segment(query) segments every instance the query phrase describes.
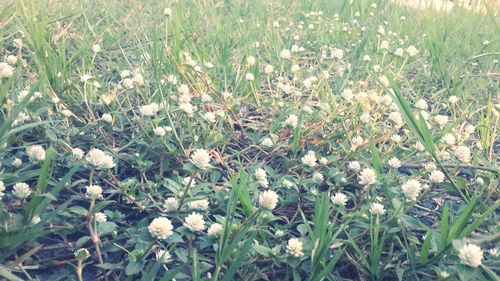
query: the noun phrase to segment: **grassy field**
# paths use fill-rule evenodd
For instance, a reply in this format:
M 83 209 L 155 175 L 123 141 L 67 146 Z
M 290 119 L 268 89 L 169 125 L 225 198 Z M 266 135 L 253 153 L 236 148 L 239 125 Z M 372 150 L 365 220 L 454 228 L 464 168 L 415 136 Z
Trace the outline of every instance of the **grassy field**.
M 3 0 L 0 9 L 0 280 L 274 280 L 500 280 L 500 208 L 499 189 L 500 165 L 500 23 L 495 6 L 484 6 L 485 15 L 456 7 L 446 14 L 430 9 L 417 11 L 385 1 L 345 0 L 197 0 L 173 1 L 91 0 Z

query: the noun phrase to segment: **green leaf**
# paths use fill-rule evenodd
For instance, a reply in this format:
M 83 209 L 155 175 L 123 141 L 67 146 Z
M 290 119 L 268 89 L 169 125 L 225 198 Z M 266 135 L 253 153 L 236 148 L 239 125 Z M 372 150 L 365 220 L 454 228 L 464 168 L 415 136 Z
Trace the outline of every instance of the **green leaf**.
M 126 275 L 130 276 L 138 273 L 144 268 L 145 262 L 144 260 L 137 260 L 135 261 L 130 261 L 127 265 L 125 269 L 125 271 Z
M 447 205 L 445 205 L 443 209 L 440 226 L 440 241 L 439 250 L 441 251 L 447 246 L 448 242 L 448 231 L 449 225 L 448 221 L 449 217 L 449 210 Z
M 382 175 L 384 171 L 383 168 L 382 163 L 378 150 L 374 144 L 370 142 L 370 150 L 372 157 L 372 164 L 375 169 L 378 173 L 380 175 L 381 173 Z
M 247 253 L 251 247 L 252 244 L 256 235 L 255 233 L 249 237 L 241 248 L 237 255 L 237 259 L 232 262 L 230 267 L 226 273 L 224 275 L 224 279 L 223 277 L 222 281 L 227 281 L 234 280 L 233 278 L 237 270 L 245 259 L 247 258 Z
M 433 236 L 432 231 L 429 230 L 426 235 L 426 238 L 425 238 L 421 249 L 420 256 L 421 263 L 426 263 L 428 260 L 428 255 L 431 243 L 432 238 Z

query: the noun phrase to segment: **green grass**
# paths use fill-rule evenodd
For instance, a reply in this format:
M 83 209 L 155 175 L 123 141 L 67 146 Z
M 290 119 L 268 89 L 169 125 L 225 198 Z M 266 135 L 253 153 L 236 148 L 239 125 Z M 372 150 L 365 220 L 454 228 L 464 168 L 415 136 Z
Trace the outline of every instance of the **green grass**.
M 499 273 L 499 196 L 500 28 L 497 7 L 488 6 L 484 15 L 457 8 L 446 14 L 429 8 L 417 11 L 385 1 L 274 0 L 224 1 L 199 0 L 173 1 L 21 0 L 0 2 L 0 206 L 0 280 L 14 280 L 258 280 L 497 280 Z M 174 228 L 162 240 L 152 222 L 159 217 L 167 218 Z M 460 254 L 471 243 L 482 248 L 480 265 Z M 198 148 L 209 152 L 209 166 L 191 158 Z M 45 154 L 38 160 L 26 150 L 40 144 Z M 89 196 L 87 186 L 100 185 L 103 196 Z M 193 212 L 203 215 L 203 225 L 185 220 Z M 105 152 L 92 162 L 87 156 L 92 147 Z M 23 197 L 16 184 L 27 183 L 31 192 Z M 160 250 L 171 254 L 168 262 L 157 258 Z M 410 178 L 418 181 L 419 189 L 412 195 Z M 385 212 L 376 215 L 374 202 L 383 205 Z M 411 57 L 406 48 L 413 45 L 419 53 Z M 263 198 L 266 190 L 275 192 L 277 198 Z M 110 156 L 114 165 L 99 167 Z M 289 59 L 281 58 L 285 49 L 292 51 Z M 399 46 L 405 51 L 401 57 L 394 54 Z M 383 40 L 389 41 L 388 51 L 381 48 Z M 269 64 L 275 69 L 271 74 L 264 71 Z M 390 119 L 399 112 L 402 122 Z M 391 166 L 395 159 L 401 160 L 400 167 Z M 164 8 L 171 8 L 170 16 L 164 15 Z M 439 118 L 449 118 L 440 126 Z

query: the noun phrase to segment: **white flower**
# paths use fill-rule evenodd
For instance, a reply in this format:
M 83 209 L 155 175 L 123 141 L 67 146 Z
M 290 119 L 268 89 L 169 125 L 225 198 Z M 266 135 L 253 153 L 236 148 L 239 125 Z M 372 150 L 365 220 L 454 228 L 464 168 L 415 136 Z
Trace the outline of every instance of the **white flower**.
M 149 224 L 148 229 L 150 234 L 155 238 L 162 240 L 166 239 L 168 236 L 172 235 L 173 231 L 173 226 L 171 222 L 168 218 L 163 217 L 160 217 L 153 219 L 153 221 Z
M 387 40 L 383 40 L 380 44 L 379 47 L 381 50 L 385 50 L 389 48 L 389 42 Z
M 437 167 L 435 163 L 429 162 L 431 163 L 425 163 L 424 165 L 424 169 L 429 172 L 432 172 L 433 170 L 437 170 Z
M 23 182 L 19 183 L 16 183 L 13 188 L 12 194 L 17 198 L 20 200 L 26 199 L 31 193 L 31 190 L 28 184 L 27 184 Z
M 401 48 L 397 48 L 395 52 L 394 51 L 394 55 L 399 56 L 397 57 L 402 57 L 404 54 L 404 50 Z
M 216 121 L 216 117 L 214 113 L 212 112 L 206 112 L 203 117 L 204 117 L 204 119 L 211 123 L 217 122 Z
M 392 135 L 391 136 L 391 140 L 396 143 L 400 143 L 402 140 L 401 136 L 397 135 L 398 134 L 394 134 Z
M 163 12 L 164 16 L 169 17 L 172 15 L 172 11 L 171 8 L 167 7 L 165 7 Z
M 198 200 L 190 201 L 188 204 L 189 209 L 202 210 L 207 210 L 209 207 L 209 201 L 206 199 L 202 199 Z
M 273 140 L 269 137 L 264 138 L 261 142 L 261 145 L 265 147 L 272 147 L 274 145 Z
M 489 255 L 491 255 L 493 257 L 498 257 L 500 254 L 500 253 L 497 248 L 492 248 L 488 250 Z
M 472 267 L 477 267 L 482 264 L 483 254 L 483 253 L 482 249 L 478 246 L 474 244 L 465 244 L 459 251 L 459 257 L 462 263 L 466 264 Z
M 17 57 L 13 55 L 9 55 L 8 57 L 7 55 L 6 62 L 9 64 L 13 66 L 17 63 L 18 59 Z
M 197 166 L 201 169 L 205 169 L 209 167 L 210 165 L 210 156 L 208 151 L 204 149 L 196 149 L 191 156 L 191 161 Z
M 320 181 L 320 182 L 324 180 L 324 176 L 319 172 L 314 172 L 313 177 L 314 180 L 319 181 Z
M 292 66 L 290 70 L 292 73 L 296 73 L 296 72 L 300 71 L 300 66 L 296 64 L 292 65 Z
M 412 57 L 416 56 L 419 52 L 417 48 L 413 46 L 409 46 L 406 51 L 410 57 Z
M 331 196 L 331 201 L 332 199 L 333 204 L 343 206 L 347 205 L 346 204 L 348 199 L 346 195 L 342 193 L 336 193 L 335 195 Z
M 453 95 L 454 96 L 450 96 L 448 99 L 448 101 L 452 104 L 454 104 L 458 102 L 459 101 L 458 97 Z
M 170 262 L 172 258 L 171 254 L 166 250 L 159 250 L 155 255 L 157 261 L 158 261 L 163 264 L 166 264 Z
M 246 81 L 254 81 L 255 79 L 254 75 L 251 73 L 247 73 L 245 76 Z
M 277 193 L 271 190 L 266 190 L 259 195 L 259 204 L 264 208 L 272 210 L 276 207 L 278 201 L 278 197 Z
M 292 126 L 290 127 L 295 128 L 298 124 L 298 117 L 296 115 L 292 114 L 291 113 L 285 121 L 285 125 Z
M 400 113 L 401 112 L 394 111 L 389 114 L 388 119 L 392 121 L 396 125 L 399 127 L 402 126 L 404 122 Z
M 348 168 L 351 170 L 355 172 L 357 172 L 361 170 L 361 166 L 359 162 L 357 161 L 351 161 L 350 163 L 349 161 Z
M 246 60 L 247 64 L 251 66 L 254 65 L 255 65 L 256 61 L 256 58 L 253 56 L 248 56 Z
M 72 151 L 73 156 L 78 160 L 82 159 L 84 155 L 84 151 L 82 149 L 78 148 L 73 148 Z
M 425 146 L 419 141 L 417 141 L 415 145 L 415 149 L 417 149 L 417 150 L 422 152 L 425 151 Z
M 364 168 L 359 175 L 359 183 L 362 185 L 368 185 L 376 183 L 377 175 L 375 171 L 371 168 Z
M 269 64 L 265 66 L 264 71 L 265 74 L 270 75 L 274 72 L 274 67 L 271 65 Z
M 363 144 L 364 140 L 361 136 L 357 136 L 351 139 L 353 148 L 354 147 L 357 147 Z
M 44 161 L 45 159 L 46 153 L 44 149 L 41 145 L 33 145 L 35 146 L 31 146 L 26 149 L 26 152 L 31 161 Z
M 102 196 L 102 192 L 103 192 L 102 188 L 98 185 L 90 185 L 86 187 L 86 193 L 87 197 L 92 198 L 98 198 Z
M 6 188 L 4 183 L 2 183 L 4 182 L 0 180 L 0 199 L 5 195 L 4 192 Z
M 396 169 L 400 167 L 401 165 L 401 161 L 395 157 L 392 157 L 388 162 L 389 166 Z
M 438 170 L 434 170 L 430 173 L 429 178 L 429 179 L 431 182 L 438 183 L 442 183 L 444 181 L 445 177 L 444 173 Z
M 188 102 L 184 102 L 179 104 L 179 108 L 183 111 L 190 117 L 192 117 L 196 109 L 196 106 L 194 106 L 190 103 Z
M 293 183 L 290 181 L 286 179 L 283 179 L 282 184 L 284 187 L 289 189 L 293 187 Z
M 308 153 L 301 158 L 303 164 L 304 164 L 310 167 L 314 167 L 318 164 L 316 163 L 317 159 L 314 151 L 308 151 Z
M 98 44 L 94 44 L 92 47 L 92 51 L 95 53 L 97 53 L 101 51 L 101 46 Z
M 465 163 L 469 163 L 470 161 L 471 156 L 471 152 L 469 148 L 466 146 L 460 146 L 455 149 L 455 155 L 461 162 Z
M 328 159 L 325 157 L 321 157 L 319 160 L 319 161 L 322 165 L 326 165 L 328 163 Z
M 10 65 L 9 64 L 4 62 L 0 62 L 0 78 L 4 77 L 7 78 L 12 77 L 14 70 L 14 68 Z
M 404 183 L 401 188 L 406 198 L 413 201 L 418 197 L 422 188 L 420 182 L 414 179 L 411 179 Z
M 286 247 L 288 253 L 292 256 L 297 257 L 301 257 L 304 255 L 303 251 L 303 247 L 302 243 L 299 239 L 295 238 L 291 238 L 288 242 L 287 246 Z
M 97 212 L 96 214 L 95 212 L 95 218 L 96 222 L 102 223 L 107 221 L 107 215 L 101 212 Z
M 161 137 L 166 135 L 166 131 L 165 128 L 164 128 L 160 126 L 155 128 L 154 129 L 153 131 L 156 136 L 160 136 Z
M 428 107 L 428 105 L 426 101 L 422 99 L 420 99 L 416 102 L 415 107 L 421 110 L 426 110 Z
M 113 119 L 111 114 L 107 113 L 106 113 L 102 115 L 101 120 L 103 120 L 103 121 L 108 123 L 112 123 L 112 121 Z
M 223 229 L 222 225 L 218 223 L 214 223 L 208 228 L 207 233 L 207 234 L 211 236 L 215 236 L 219 235 L 222 231 Z
M 438 115 L 434 118 L 439 127 L 442 128 L 447 124 L 449 120 L 448 116 L 442 115 Z
M 385 209 L 383 205 L 379 203 L 372 203 L 369 210 L 372 215 L 381 215 L 385 214 Z
M 160 109 L 160 108 L 159 104 L 155 103 L 151 103 L 151 104 L 141 106 L 139 109 L 141 115 L 144 116 L 154 116 Z
M 289 59 L 291 58 L 291 54 L 290 50 L 284 49 L 280 52 L 280 58 L 285 59 Z
M 255 172 L 255 176 L 259 181 L 266 180 L 267 176 L 267 174 L 265 170 L 261 168 L 257 168 Z
M 351 89 L 347 88 L 346 90 L 345 88 L 341 94 L 342 97 L 348 101 L 351 101 L 354 97 L 354 95 Z
M 166 212 L 177 210 L 179 206 L 179 204 L 178 200 L 174 197 L 170 197 L 166 199 L 163 205 L 164 208 Z
M 206 228 L 205 223 L 205 222 L 202 215 L 195 212 L 193 212 L 186 217 L 183 225 L 193 231 L 202 231 Z
M 88 163 L 98 169 L 110 169 L 116 166 L 113 159 L 112 156 L 107 155 L 106 153 L 99 149 L 93 148 L 87 153 L 86 160 Z
M 16 158 L 12 161 L 12 165 L 17 168 L 19 168 L 23 163 L 23 161 L 21 159 L 17 158 Z

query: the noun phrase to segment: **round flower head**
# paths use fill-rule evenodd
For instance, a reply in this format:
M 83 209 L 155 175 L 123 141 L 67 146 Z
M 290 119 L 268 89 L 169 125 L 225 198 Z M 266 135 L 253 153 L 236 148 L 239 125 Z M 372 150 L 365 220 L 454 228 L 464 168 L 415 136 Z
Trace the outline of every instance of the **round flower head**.
M 293 187 L 293 183 L 290 181 L 286 179 L 285 178 L 282 182 L 282 184 L 284 187 L 289 189 Z
M 23 163 L 23 161 L 21 159 L 17 158 L 16 158 L 12 161 L 12 165 L 17 168 L 19 168 Z
M 82 159 L 84 155 L 84 151 L 82 149 L 78 148 L 73 148 L 72 151 L 73 156 L 78 160 Z
M 348 166 L 349 169 L 355 172 L 357 172 L 361 170 L 361 166 L 359 162 L 357 161 L 353 161 L 349 163 Z
M 276 207 L 278 201 L 278 197 L 277 193 L 271 190 L 266 190 L 259 195 L 259 203 L 262 207 L 267 209 L 272 210 Z
M 304 255 L 303 251 L 303 247 L 302 243 L 299 239 L 295 238 L 291 238 L 288 242 L 287 246 L 286 248 L 288 253 L 292 256 L 297 257 L 301 257 Z
M 99 198 L 102 197 L 102 193 L 103 191 L 101 187 L 97 185 L 91 185 L 86 187 L 86 193 L 87 197 L 95 199 L 95 198 Z
M 310 167 L 314 167 L 318 164 L 316 163 L 317 159 L 314 151 L 308 151 L 308 153 L 304 156 L 301 159 L 303 164 L 304 164 Z
M 254 81 L 255 78 L 253 74 L 252 73 L 248 73 L 245 75 L 245 79 L 248 81 Z
M 421 189 L 422 189 L 421 185 L 418 180 L 413 179 L 411 179 L 404 183 L 401 188 L 406 198 L 408 198 L 410 200 L 415 201 L 420 193 Z
M 114 162 L 112 157 L 106 154 L 106 153 L 99 149 L 93 148 L 87 154 L 86 158 L 87 162 L 95 168 L 98 169 L 108 169 L 112 168 L 116 165 Z
M 295 128 L 298 124 L 298 117 L 296 115 L 292 114 L 290 114 L 287 119 L 286 119 L 284 123 L 285 123 L 286 126 L 291 126 L 289 127 Z
M 345 206 L 348 200 L 346 195 L 342 193 L 337 193 L 331 197 L 333 204 L 341 206 Z
M 271 75 L 274 71 L 274 67 L 271 65 L 266 65 L 264 69 L 264 73 L 268 75 Z
M 199 210 L 207 210 L 209 207 L 209 201 L 206 199 L 202 199 L 198 200 L 195 200 L 188 203 L 189 210 L 190 209 Z
M 272 139 L 268 137 L 264 138 L 261 142 L 261 145 L 265 147 L 272 147 L 274 144 Z
M 139 110 L 141 115 L 144 116 L 154 116 L 160 109 L 160 108 L 159 104 L 156 103 L 152 103 L 148 105 L 141 106 Z
M 100 223 L 106 222 L 107 220 L 107 215 L 101 212 L 97 212 L 96 214 L 95 212 L 95 220 Z
M 442 183 L 444 181 L 445 177 L 444 173 L 438 170 L 434 170 L 430 173 L 429 178 L 429 179 L 431 182 L 438 183 Z
M 44 161 L 45 159 L 46 153 L 44 149 L 41 145 L 33 145 L 35 146 L 28 147 L 26 150 L 26 152 L 31 161 Z
M 210 165 L 210 156 L 208 151 L 204 149 L 196 149 L 191 156 L 191 160 L 193 163 L 194 164 L 201 169 L 205 169 L 209 167 Z
M 165 264 L 169 263 L 172 259 L 172 257 L 170 253 L 166 250 L 160 250 L 154 255 L 156 256 L 156 260 L 163 264 Z
M 219 235 L 222 231 L 223 229 L 222 225 L 218 223 L 214 223 L 208 228 L 207 233 L 207 234 L 211 236 L 215 236 Z
M 149 224 L 148 229 L 150 234 L 155 238 L 162 240 L 166 239 L 168 236 L 172 235 L 173 231 L 173 226 L 170 220 L 164 217 L 160 217 L 156 218 Z
M 21 182 L 22 183 L 17 183 L 14 185 L 12 193 L 14 197 L 15 197 L 20 200 L 26 199 L 31 193 L 31 190 L 28 184 Z
M 184 226 L 185 226 L 191 230 L 194 231 L 202 231 L 206 228 L 205 223 L 205 222 L 202 215 L 195 212 L 194 212 L 190 214 L 185 218 Z
M 359 175 L 359 183 L 362 185 L 370 185 L 376 183 L 377 175 L 375 171 L 371 168 L 364 168 Z
M 372 203 L 369 210 L 372 215 L 381 215 L 385 214 L 385 209 L 383 205 L 379 203 Z
M 166 212 L 173 211 L 179 208 L 179 204 L 178 200 L 174 197 L 170 197 L 166 199 L 164 204 L 163 206 Z
M 465 163 L 469 163 L 470 161 L 471 156 L 471 152 L 469 148 L 466 146 L 458 146 L 455 151 L 455 155 L 461 162 Z
M 397 169 L 398 168 L 401 166 L 401 161 L 395 157 L 394 157 L 390 159 L 389 159 L 388 163 L 390 167 Z
M 482 249 L 478 246 L 474 244 L 465 244 L 459 251 L 459 257 L 462 263 L 466 264 L 472 267 L 477 267 L 482 264 L 483 254 L 483 253 Z
M 5 187 L 5 183 L 4 185 L 3 181 L 0 180 L 0 199 L 5 195 L 4 192 L 6 188 Z

